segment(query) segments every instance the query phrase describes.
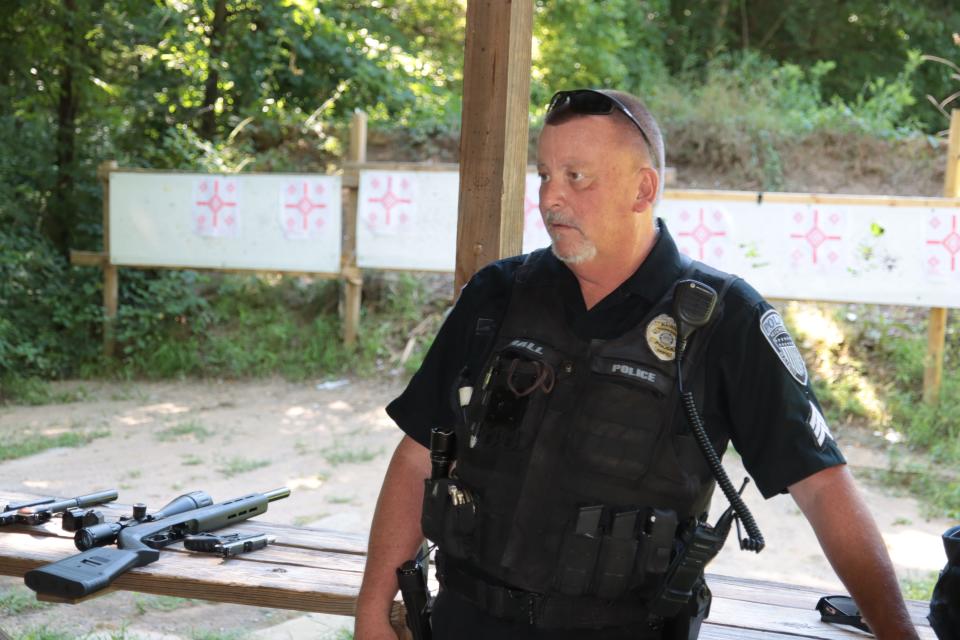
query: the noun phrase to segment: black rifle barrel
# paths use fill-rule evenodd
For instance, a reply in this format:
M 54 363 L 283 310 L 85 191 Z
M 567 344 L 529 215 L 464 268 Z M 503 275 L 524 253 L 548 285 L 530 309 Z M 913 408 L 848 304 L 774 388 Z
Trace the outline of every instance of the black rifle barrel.
M 29 507 L 44 504 L 48 504 L 54 502 L 56 498 L 43 498 L 39 499 L 34 499 L 19 503 L 8 503 L 4 508 L 0 508 L 0 512 L 14 512 L 24 507 Z
M 55 502 L 51 504 L 38 506 L 32 509 L 54 512 L 59 512 L 74 507 L 81 508 L 114 501 L 118 498 L 118 492 L 115 490 L 107 490 L 99 492 Z
M 21 507 L 16 514 L 16 522 L 33 525 L 41 524 L 51 519 L 52 514 L 62 512 L 74 507 L 82 508 L 116 500 L 118 496 L 117 490 L 106 490 L 73 498 L 43 503 L 35 505 Z

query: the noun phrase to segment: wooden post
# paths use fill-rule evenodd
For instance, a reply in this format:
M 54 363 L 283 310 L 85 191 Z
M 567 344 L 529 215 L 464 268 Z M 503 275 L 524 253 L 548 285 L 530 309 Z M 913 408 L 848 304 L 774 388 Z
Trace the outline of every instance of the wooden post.
M 343 329 L 343 339 L 346 346 L 355 345 L 358 336 L 362 293 L 362 273 L 357 266 L 356 253 L 356 229 L 358 209 L 358 186 L 349 186 L 344 193 L 342 222 L 341 273 L 344 280 L 344 292 L 341 302 Z M 351 121 L 348 160 L 354 163 L 366 162 L 367 136 L 367 116 L 364 112 L 356 110 Z M 352 185 L 358 185 L 360 181 L 357 179 L 348 181 Z M 358 169 L 349 170 L 359 173 Z
M 934 403 L 938 401 L 942 382 L 947 316 L 947 308 L 931 308 L 928 317 L 928 346 L 924 376 L 923 398 L 926 403 Z M 960 197 L 960 110 L 953 109 L 951 115 L 947 161 L 944 186 L 944 197 L 951 198 Z
M 532 30 L 533 0 L 467 0 L 462 123 L 460 146 L 460 185 L 455 284 L 457 293 L 477 269 L 494 260 L 520 253 L 522 248 L 523 208 L 528 140 L 528 123 Z
M 118 309 L 118 277 L 117 268 L 110 262 L 110 193 L 109 184 L 111 171 L 116 169 L 118 165 L 115 161 L 106 161 L 99 164 L 97 173 L 102 189 L 102 234 L 103 256 L 102 264 L 104 281 L 102 294 L 104 311 L 103 328 L 103 353 L 106 358 L 113 358 L 115 350 L 114 327 Z

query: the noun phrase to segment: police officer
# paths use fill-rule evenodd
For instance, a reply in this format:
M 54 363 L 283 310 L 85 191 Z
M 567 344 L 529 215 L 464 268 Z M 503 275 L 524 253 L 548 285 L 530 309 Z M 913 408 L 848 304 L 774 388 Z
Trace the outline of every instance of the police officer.
M 654 615 L 656 598 L 679 540 L 705 518 L 714 481 L 678 404 L 677 327 L 671 308 L 677 281 L 692 279 L 708 283 L 719 295 L 711 321 L 691 335 L 681 381 L 693 390 L 712 445 L 721 453 L 731 441 L 765 498 L 788 491 L 812 525 L 827 556 L 879 638 L 915 638 L 888 555 L 874 521 L 859 496 L 813 394 L 805 366 L 779 315 L 747 283 L 682 257 L 654 208 L 663 186 L 664 153 L 660 129 L 639 98 L 617 91 L 575 90 L 554 95 L 539 142 L 540 209 L 552 241 L 550 250 L 502 260 L 479 271 L 464 289 L 421 366 L 401 396 L 386 409 L 405 433 L 388 468 L 372 525 L 367 564 L 357 608 L 356 640 L 394 639 L 387 616 L 398 588 L 394 569 L 413 556 L 425 533 L 438 544 L 438 573 L 442 587 L 433 608 L 433 634 L 438 639 L 686 638 L 688 621 L 705 612 L 709 591 L 699 584 L 689 605 L 673 618 Z M 429 445 L 432 426 L 455 430 L 457 462 L 451 477 L 423 485 L 430 474 Z

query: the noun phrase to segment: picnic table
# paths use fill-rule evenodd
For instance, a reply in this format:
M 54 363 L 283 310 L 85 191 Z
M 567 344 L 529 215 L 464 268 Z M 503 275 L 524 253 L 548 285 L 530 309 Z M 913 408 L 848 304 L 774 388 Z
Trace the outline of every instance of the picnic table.
M 164 549 L 158 562 L 128 572 L 116 580 L 111 587 L 85 599 L 120 590 L 276 608 L 352 616 L 365 562 L 366 536 L 277 524 L 255 519 L 221 532 L 256 532 L 276 536 L 276 543 L 258 551 L 229 559 L 184 550 L 180 542 Z M 795 585 L 709 574 L 707 578 L 714 595 L 711 613 L 699 636 L 705 640 L 756 640 L 841 639 L 869 637 L 857 630 L 823 623 L 814 608 L 824 591 Z M 57 519 L 40 526 L 11 525 L 0 528 L 0 575 L 22 576 L 29 570 L 77 553 L 71 532 L 63 531 Z M 926 619 L 927 603 L 910 601 L 907 606 L 923 640 L 937 640 Z M 98 507 L 110 521 L 130 513 L 129 507 L 111 504 Z M 403 602 L 396 600 L 391 616 L 394 627 L 405 635 Z M 4 501 L 25 500 L 33 496 L 23 494 L 3 494 Z M 43 600 L 58 602 L 79 602 L 42 596 Z

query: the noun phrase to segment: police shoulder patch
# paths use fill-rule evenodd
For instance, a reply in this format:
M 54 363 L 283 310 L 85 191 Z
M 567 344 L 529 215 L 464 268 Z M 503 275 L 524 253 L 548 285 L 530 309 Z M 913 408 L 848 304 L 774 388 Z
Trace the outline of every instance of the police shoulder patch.
M 786 328 L 782 318 L 776 310 L 770 309 L 760 317 L 760 329 L 766 339 L 788 371 L 801 385 L 807 385 L 808 375 L 804 360 L 792 338 Z

